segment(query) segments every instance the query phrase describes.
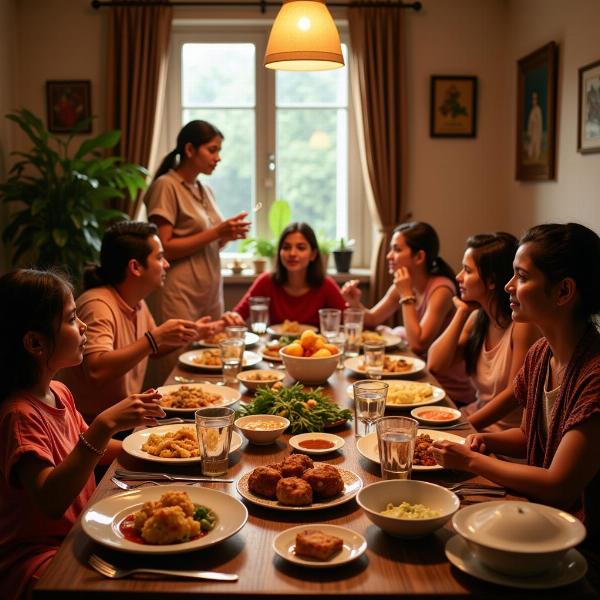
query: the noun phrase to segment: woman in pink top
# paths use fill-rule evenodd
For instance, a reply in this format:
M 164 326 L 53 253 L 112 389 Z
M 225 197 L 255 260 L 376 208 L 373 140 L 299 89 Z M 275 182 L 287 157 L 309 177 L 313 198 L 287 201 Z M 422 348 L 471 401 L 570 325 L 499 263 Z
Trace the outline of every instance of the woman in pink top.
M 322 308 L 335 308 L 343 310 L 346 304 L 335 281 L 325 274 L 316 236 L 313 230 L 308 224 L 295 222 L 287 226 L 280 236 L 277 255 L 277 265 L 274 273 L 265 273 L 258 277 L 232 311 L 245 319 L 249 318 L 249 298 L 253 296 L 266 296 L 270 298 L 269 309 L 269 319 L 271 324 L 280 324 L 286 319 L 319 326 L 319 317 L 318 310 Z
M 88 427 L 75 408 L 73 397 L 66 386 L 52 379 L 58 370 L 81 362 L 86 340 L 86 326 L 77 316 L 71 286 L 55 273 L 21 269 L 0 277 L 0 364 L 4 365 L 0 385 L 0 597 L 6 600 L 28 597 L 34 584 L 46 568 L 61 542 L 87 503 L 95 487 L 93 471 L 97 463 L 110 463 L 120 449 L 121 443 L 110 439 L 114 433 L 150 422 L 165 414 L 157 403 L 159 396 L 154 390 L 141 394 L 134 394 L 103 412 Z
M 382 299 L 369 310 L 360 303 L 361 294 L 357 281 L 346 282 L 341 291 L 349 306 L 363 308 L 365 327 L 374 327 L 384 322 L 400 308 L 404 326 L 396 329 L 407 341 L 411 350 L 417 354 L 425 356 L 431 344 L 449 323 L 454 312 L 452 300 L 457 291 L 454 271 L 439 255 L 440 245 L 438 235 L 432 226 L 422 221 L 400 224 L 394 231 L 387 257 L 390 273 L 394 274 L 394 281 Z M 468 403 L 475 399 L 474 391 L 462 364 L 457 364 L 435 374 L 448 394 L 455 402 Z
M 492 234 L 479 234 L 468 239 L 463 261 L 463 268 L 457 276 L 461 298 L 455 298 L 456 311 L 450 324 L 431 347 L 428 357 L 428 366 L 433 373 L 465 361 L 467 370 L 477 391 L 477 401 L 464 410 L 474 427 L 480 430 L 497 424 L 496 428 L 507 428 L 520 424 L 521 412 L 514 397 L 512 381 L 522 365 L 525 355 L 539 334 L 534 326 L 526 323 L 512 323 L 509 297 L 503 287 L 512 274 L 512 263 L 517 247 L 517 238 L 507 233 L 500 232 Z

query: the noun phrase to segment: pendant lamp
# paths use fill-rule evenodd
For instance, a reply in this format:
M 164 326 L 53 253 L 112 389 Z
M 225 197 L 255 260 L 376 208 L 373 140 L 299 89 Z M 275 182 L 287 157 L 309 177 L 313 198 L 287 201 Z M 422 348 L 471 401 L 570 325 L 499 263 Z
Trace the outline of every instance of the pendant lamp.
M 270 34 L 264 60 L 265 67 L 272 69 L 292 71 L 315 71 L 336 69 L 344 66 L 339 35 L 333 19 L 326 6 L 324 0 L 285 0 L 273 24 Z

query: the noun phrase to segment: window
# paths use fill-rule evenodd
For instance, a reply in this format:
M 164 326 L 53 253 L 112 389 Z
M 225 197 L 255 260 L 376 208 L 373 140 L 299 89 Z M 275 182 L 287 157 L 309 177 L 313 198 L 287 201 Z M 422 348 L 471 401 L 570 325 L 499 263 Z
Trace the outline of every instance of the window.
M 214 189 L 221 212 L 227 217 L 246 209 L 253 218 L 253 234 L 269 238 L 268 208 L 275 199 L 285 199 L 290 203 L 293 220 L 309 222 L 320 239 L 354 238 L 364 243 L 356 248 L 354 266 L 366 265 L 371 234 L 364 197 L 349 90 L 348 67 L 332 71 L 306 73 L 271 71 L 264 68 L 262 62 L 270 26 L 243 28 L 204 25 L 185 26 L 178 22 L 174 31 L 169 72 L 167 107 L 168 120 L 166 136 L 173 141 L 181 126 L 192 119 L 204 119 L 218 127 L 225 136 L 220 165 L 206 182 Z M 343 44 L 346 66 L 348 62 L 347 46 Z M 226 250 L 233 253 L 237 248 L 230 244 Z

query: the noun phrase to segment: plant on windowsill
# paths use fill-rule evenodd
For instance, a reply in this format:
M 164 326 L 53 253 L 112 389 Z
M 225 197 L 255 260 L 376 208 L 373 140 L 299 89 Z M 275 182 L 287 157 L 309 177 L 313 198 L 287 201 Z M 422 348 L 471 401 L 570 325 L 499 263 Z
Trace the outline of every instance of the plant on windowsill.
M 59 266 L 67 271 L 77 287 L 85 264 L 97 259 L 105 227 L 112 222 L 128 218 L 123 212 L 108 207 L 110 200 L 126 197 L 135 198 L 138 192 L 145 188 L 147 172 L 143 167 L 122 161 L 120 157 L 106 157 L 104 151 L 116 146 L 122 133 L 116 129 L 83 141 L 75 152 L 71 152 L 69 147 L 75 135 L 89 125 L 89 120 L 81 121 L 66 140 L 48 133 L 41 120 L 25 108 L 5 115 L 23 130 L 34 146 L 27 152 L 12 152 L 20 159 L 11 168 L 8 179 L 0 185 L 0 202 L 17 204 L 17 209 L 10 217 L 2 237 L 4 242 L 12 244 L 12 265 L 18 265 L 20 260 L 41 267 Z
M 325 273 L 327 273 L 328 266 L 331 253 L 336 244 L 335 240 L 332 240 L 326 237 L 326 236 L 321 230 L 317 236 L 318 242 L 318 246 L 322 261 Z
M 334 259 L 336 267 L 336 271 L 339 273 L 349 273 L 352 259 L 354 240 L 350 240 L 346 241 L 342 236 L 339 241 L 339 245 L 333 251 Z

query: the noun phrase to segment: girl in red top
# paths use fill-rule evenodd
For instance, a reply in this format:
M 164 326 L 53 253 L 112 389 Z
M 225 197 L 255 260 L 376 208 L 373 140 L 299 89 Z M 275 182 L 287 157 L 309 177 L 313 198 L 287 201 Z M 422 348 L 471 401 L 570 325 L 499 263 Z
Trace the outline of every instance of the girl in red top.
M 287 226 L 280 236 L 277 254 L 277 264 L 275 273 L 265 273 L 258 277 L 233 310 L 245 319 L 249 318 L 249 297 L 254 296 L 266 296 L 270 298 L 269 311 L 269 322 L 277 325 L 287 319 L 301 323 L 319 326 L 319 317 L 318 310 L 322 308 L 335 308 L 343 310 L 346 304 L 338 286 L 331 277 L 326 276 L 318 247 L 317 239 L 313 230 L 308 224 L 295 222 Z
M 34 584 L 48 565 L 61 542 L 88 501 L 95 488 L 93 470 L 98 463 L 111 461 L 120 449 L 122 443 L 110 438 L 117 432 L 151 422 L 164 413 L 156 401 L 161 397 L 154 390 L 130 396 L 101 413 L 88 427 L 75 408 L 73 397 L 66 386 L 52 379 L 58 370 L 81 363 L 86 339 L 86 325 L 77 318 L 71 285 L 54 273 L 32 270 L 19 270 L 0 277 L 0 363 L 4 366 L 0 382 L 0 595 L 4 600 L 28 597 Z

